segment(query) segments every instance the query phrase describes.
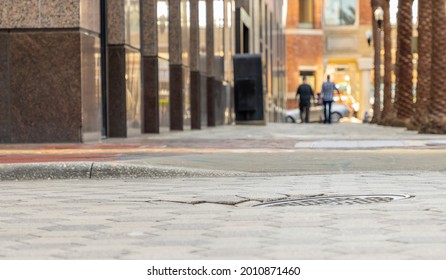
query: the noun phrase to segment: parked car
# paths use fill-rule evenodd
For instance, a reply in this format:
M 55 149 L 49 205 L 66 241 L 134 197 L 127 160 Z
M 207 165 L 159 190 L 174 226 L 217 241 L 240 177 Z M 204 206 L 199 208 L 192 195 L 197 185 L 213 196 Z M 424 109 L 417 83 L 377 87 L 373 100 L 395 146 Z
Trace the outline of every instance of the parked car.
M 338 103 L 332 102 L 332 108 L 331 119 L 332 123 L 338 123 L 342 118 L 346 117 L 350 117 L 352 113 L 346 105 Z M 310 109 L 309 122 L 323 122 L 324 118 L 323 113 L 323 106 L 318 105 L 316 106 L 312 106 Z M 284 118 L 285 122 L 294 123 L 298 122 L 302 122 L 300 118 L 300 109 L 293 109 L 291 110 L 284 110 Z

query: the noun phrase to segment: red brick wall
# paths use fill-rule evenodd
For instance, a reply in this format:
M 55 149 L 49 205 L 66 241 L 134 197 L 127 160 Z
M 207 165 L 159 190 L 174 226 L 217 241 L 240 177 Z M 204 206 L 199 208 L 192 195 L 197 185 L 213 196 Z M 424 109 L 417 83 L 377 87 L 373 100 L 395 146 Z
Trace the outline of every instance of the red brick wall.
M 286 42 L 287 48 L 287 92 L 295 92 L 299 84 L 300 72 L 299 68 L 303 65 L 322 67 L 323 63 L 322 61 L 324 45 L 323 36 L 321 35 L 307 35 L 287 34 Z M 293 33 L 299 28 L 299 0 L 288 0 L 287 27 Z M 314 29 L 319 30 L 322 28 L 322 14 L 323 0 L 314 0 Z M 294 99 L 290 96 L 287 102 L 287 108 L 296 108 L 297 104 Z M 316 84 L 320 82 L 317 75 L 321 73 L 316 73 Z
M 299 16 L 298 9 L 299 11 L 299 1 L 297 0 L 289 0 L 288 2 L 287 21 L 287 27 L 290 28 L 298 28 Z
M 321 29 L 322 27 L 322 18 L 323 4 L 323 0 L 314 0 L 315 19 L 315 29 Z M 362 1 L 364 0 L 360 0 Z
M 359 0 L 360 16 L 360 24 L 363 25 L 369 25 L 373 22 L 372 21 L 371 0 L 362 0 L 360 2 Z
M 299 66 L 304 65 L 317 66 L 322 65 L 323 47 L 323 37 L 316 35 L 287 35 L 287 66 L 288 88 L 288 92 L 294 92 L 298 86 L 299 80 Z
M 287 27 L 290 28 L 298 28 L 299 22 L 299 0 L 289 0 L 288 3 L 287 23 Z M 323 0 L 311 0 L 309 1 L 314 1 L 314 28 L 317 29 L 321 29 L 322 27 L 322 10 Z

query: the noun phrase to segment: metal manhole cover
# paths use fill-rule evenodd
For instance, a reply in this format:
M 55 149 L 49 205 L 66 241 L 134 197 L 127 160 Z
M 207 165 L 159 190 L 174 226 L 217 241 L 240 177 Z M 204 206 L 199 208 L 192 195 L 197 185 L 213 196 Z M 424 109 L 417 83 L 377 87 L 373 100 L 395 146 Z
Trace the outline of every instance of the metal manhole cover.
M 293 206 L 305 206 L 328 205 L 360 205 L 373 203 L 377 203 L 390 202 L 396 200 L 407 199 L 413 197 L 409 195 L 345 195 L 343 196 L 332 196 L 314 197 L 298 199 L 272 201 L 255 205 L 253 207 L 270 207 Z

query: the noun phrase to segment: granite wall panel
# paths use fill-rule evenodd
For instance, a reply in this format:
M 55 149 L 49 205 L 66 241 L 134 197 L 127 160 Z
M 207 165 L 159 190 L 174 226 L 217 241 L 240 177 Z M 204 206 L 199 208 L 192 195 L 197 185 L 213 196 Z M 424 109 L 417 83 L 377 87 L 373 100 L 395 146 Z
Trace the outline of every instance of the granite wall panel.
M 181 1 L 169 1 L 169 41 L 168 43 L 170 64 L 176 65 L 180 65 L 182 62 L 182 40 L 181 17 Z
M 125 44 L 125 4 L 124 0 L 107 0 L 107 13 L 108 35 L 108 43 L 112 45 L 116 45 Z
M 0 6 L 0 28 L 7 29 L 15 29 L 13 28 L 28 29 L 55 28 L 77 28 L 81 27 L 88 30 L 98 33 L 100 32 L 100 0 L 60 0 L 56 1 L 52 0 L 2 0 Z
M 39 18 L 40 24 L 39 28 L 52 28 L 56 27 L 60 28 L 75 27 L 80 27 L 80 0 L 64 0 L 60 1 L 48 0 L 39 0 L 39 11 L 40 13 Z
M 208 77 L 213 77 L 214 75 L 213 71 L 214 67 L 213 65 L 214 63 L 214 53 L 215 55 L 214 46 L 214 5 L 213 0 L 206 0 L 206 72 Z
M 145 0 L 147 1 L 142 1 L 141 6 L 141 29 L 141 43 L 142 55 L 147 56 L 153 57 L 158 55 L 158 40 L 157 35 L 158 31 L 157 14 L 157 0 Z
M 170 68 L 170 130 L 183 130 L 183 126 L 184 122 L 183 117 L 184 107 L 183 86 L 184 88 L 183 75 L 183 65 L 172 65 L 171 63 Z
M 109 69 L 108 78 L 108 131 L 109 137 L 127 137 L 126 103 L 126 82 L 125 78 L 126 70 L 126 49 L 124 45 L 108 45 L 108 67 Z
M 34 28 L 40 26 L 40 21 L 39 0 L 2 0 L 2 13 L 0 14 L 2 17 L 0 20 L 2 24 L 0 28 Z
M 190 64 L 190 50 L 191 52 L 190 45 L 190 27 L 191 23 L 190 14 L 188 9 L 190 5 L 190 0 L 181 0 L 181 38 L 182 42 L 181 44 L 182 60 L 182 64 L 185 65 L 189 66 Z
M 207 80 L 207 126 L 212 127 L 216 126 L 215 104 L 215 78 L 213 77 L 209 77 L 208 75 Z
M 81 80 L 80 37 L 79 33 L 51 32 L 39 33 L 11 33 L 10 52 L 11 120 L 11 141 L 15 143 L 30 142 L 81 142 Z
M 144 82 L 143 91 L 143 124 L 142 133 L 159 133 L 159 76 L 158 61 L 158 57 L 142 57 L 143 63 L 143 78 Z
M 201 122 L 202 126 L 206 126 L 207 124 L 207 79 L 207 75 L 206 75 L 202 72 L 200 72 L 200 90 L 201 98 L 200 102 L 201 106 Z
M 8 26 L 9 22 L 9 13 L 4 6 L 1 8 L 0 9 L 0 28 L 6 28 Z M 5 5 L 4 2 L 3 5 Z
M 98 141 L 101 139 L 102 119 L 101 96 L 101 72 L 100 49 L 100 41 L 98 37 L 94 37 L 81 33 L 81 79 L 82 87 L 81 85 L 82 93 L 82 141 Z
M 189 49 L 190 63 L 191 71 L 199 71 L 200 57 L 200 37 L 199 14 L 199 0 L 190 0 L 190 33 L 189 38 L 190 42 L 189 45 Z
M 200 72 L 198 71 L 191 71 L 190 76 L 190 105 L 191 111 L 191 128 L 194 129 L 201 129 L 201 81 Z
M 10 143 L 10 131 L 11 127 L 10 122 L 10 89 L 9 78 L 10 74 L 9 65 L 9 33 L 5 32 L 0 32 L 0 143 Z

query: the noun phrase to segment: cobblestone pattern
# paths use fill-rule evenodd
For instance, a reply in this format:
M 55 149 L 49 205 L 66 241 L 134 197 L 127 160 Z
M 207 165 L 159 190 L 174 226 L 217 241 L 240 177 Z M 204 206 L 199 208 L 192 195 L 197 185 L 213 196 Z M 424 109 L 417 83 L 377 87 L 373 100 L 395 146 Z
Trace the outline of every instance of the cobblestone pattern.
M 0 182 L 0 259 L 6 259 L 444 259 L 446 255 L 446 173 L 421 173 L 415 174 L 381 173 L 377 174 L 353 174 L 308 176 L 207 178 L 97 181 L 91 180 Z M 251 207 L 259 202 L 279 198 L 323 195 L 364 194 L 411 194 L 416 198 L 387 203 L 347 206 L 326 206 L 259 208 Z

